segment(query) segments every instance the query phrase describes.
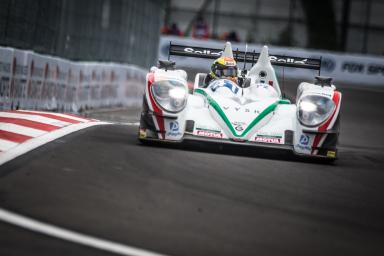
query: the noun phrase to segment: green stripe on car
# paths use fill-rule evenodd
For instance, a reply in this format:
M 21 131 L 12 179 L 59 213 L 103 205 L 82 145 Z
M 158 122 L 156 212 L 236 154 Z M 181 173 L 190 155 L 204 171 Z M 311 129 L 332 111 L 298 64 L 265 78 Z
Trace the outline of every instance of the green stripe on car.
M 233 136 L 238 137 L 243 137 L 258 123 L 265 117 L 273 111 L 274 111 L 278 104 L 290 104 L 290 101 L 284 99 L 278 100 L 270 105 L 259 114 L 248 126 L 242 133 L 243 134 L 238 135 L 232 125 L 228 118 L 217 102 L 203 90 L 201 89 L 195 89 L 195 93 L 201 94 L 201 95 L 205 96 L 210 106 L 212 106 L 216 111 L 228 127 L 233 135 Z

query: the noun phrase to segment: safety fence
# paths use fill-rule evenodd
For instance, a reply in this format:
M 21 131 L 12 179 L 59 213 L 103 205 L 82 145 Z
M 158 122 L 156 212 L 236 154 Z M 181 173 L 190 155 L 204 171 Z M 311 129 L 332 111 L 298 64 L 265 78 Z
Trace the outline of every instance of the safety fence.
M 50 56 L 38 54 L 34 52 L 5 47 L 0 47 L 0 110 L 15 109 L 22 109 L 45 110 L 65 112 L 80 112 L 84 110 L 95 108 L 122 106 L 140 106 L 145 82 L 145 70 L 133 65 L 93 62 L 76 62 Z

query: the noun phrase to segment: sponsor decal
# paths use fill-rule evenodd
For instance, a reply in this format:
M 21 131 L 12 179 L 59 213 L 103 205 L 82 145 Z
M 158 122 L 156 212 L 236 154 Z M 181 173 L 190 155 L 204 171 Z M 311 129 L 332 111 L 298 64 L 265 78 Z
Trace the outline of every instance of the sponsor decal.
M 354 73 L 364 73 L 365 68 L 364 64 L 359 63 L 355 62 L 344 62 L 342 65 L 342 70 L 343 72 Z
M 269 85 L 265 83 L 260 83 L 256 84 L 256 86 L 257 88 L 268 89 Z
M 222 138 L 223 136 L 223 134 L 221 133 L 208 131 L 202 130 L 198 130 L 196 134 L 199 136 L 211 137 L 216 138 Z
M 235 129 L 238 131 L 243 131 L 244 129 L 242 126 L 238 125 L 239 126 L 235 126 Z
M 327 151 L 327 157 L 334 158 L 336 157 L 336 152 L 334 151 Z
M 303 150 L 309 150 L 310 152 L 311 148 L 312 147 L 307 146 L 304 146 L 300 144 L 296 144 L 297 147 Z
M 243 122 L 232 122 L 232 124 L 235 130 L 240 132 L 244 130 L 245 123 Z
M 292 58 L 281 58 L 281 57 L 279 58 L 275 56 L 270 56 L 270 61 L 286 63 L 302 64 L 306 64 L 307 60 L 307 59 L 296 60 Z
M 230 65 L 235 66 L 236 64 L 235 60 L 233 58 L 229 57 L 225 57 L 223 58 L 225 63 L 223 64 L 226 65 Z
M 321 66 L 322 70 L 330 73 L 333 72 L 336 66 L 336 63 L 334 59 L 332 58 L 323 57 L 321 61 Z
M 183 134 L 179 131 L 179 125 L 178 121 L 172 121 L 169 123 L 169 127 L 170 131 L 166 134 L 169 136 L 178 136 Z
M 299 143 L 302 145 L 308 145 L 309 143 L 309 136 L 302 134 L 300 138 Z
M 196 54 L 203 55 L 218 57 L 220 57 L 221 56 L 223 51 L 218 51 L 209 49 L 205 49 L 201 48 L 200 49 L 196 49 L 192 47 L 186 47 L 182 50 L 186 53 Z M 278 62 L 294 64 L 307 64 L 308 59 L 287 57 L 286 58 L 281 56 L 280 57 L 274 56 L 270 56 L 270 60 L 274 62 Z M 168 49 L 166 48 L 164 47 L 164 49 Z
M 172 121 L 171 123 L 170 121 L 169 127 L 170 125 L 170 130 L 174 132 L 178 131 L 179 129 L 179 125 L 177 121 Z
M 139 129 L 139 138 L 142 139 L 146 138 L 147 137 L 146 130 L 144 129 Z
M 299 142 L 296 146 L 301 149 L 306 150 L 311 150 L 311 147 L 307 144 L 309 144 L 309 136 L 307 135 L 302 134 L 300 137 Z
M 342 63 L 341 70 L 342 72 L 346 72 L 352 74 L 357 74 L 378 75 L 384 75 L 384 65 L 376 64 L 369 64 L 358 62 L 348 61 L 346 61 Z
M 213 82 L 210 88 L 214 93 L 217 89 L 225 87 L 229 89 L 235 94 L 239 91 L 239 87 L 235 84 L 229 80 L 223 79 L 225 80 L 218 80 Z
M 318 95 L 325 96 L 329 98 L 333 95 L 327 93 L 321 92 L 312 92 L 314 93 L 310 93 L 313 94 Z
M 188 48 L 184 48 L 184 52 L 197 54 L 208 55 L 215 56 L 219 56 L 217 57 L 221 56 L 222 52 L 223 51 L 214 51 L 203 49 L 205 50 L 195 50 L 195 49 L 191 47 L 186 47 Z
M 281 144 L 283 143 L 283 139 L 280 137 L 281 138 L 275 137 L 268 137 L 260 136 L 256 136 L 255 139 L 256 142 L 268 143 Z
M 371 64 L 370 67 L 369 65 L 367 71 L 368 75 L 384 75 L 384 65 L 375 64 Z
M 255 114 L 260 114 L 260 111 L 256 109 L 253 110 L 253 109 L 241 107 L 237 107 L 223 106 L 224 111 L 225 110 L 229 110 L 230 109 L 235 111 L 238 112 L 251 113 L 251 112 Z

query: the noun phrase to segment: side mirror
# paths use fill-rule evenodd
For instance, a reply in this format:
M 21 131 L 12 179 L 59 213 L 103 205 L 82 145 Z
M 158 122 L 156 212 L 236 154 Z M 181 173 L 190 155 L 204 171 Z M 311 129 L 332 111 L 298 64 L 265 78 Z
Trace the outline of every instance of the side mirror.
M 326 86 L 331 86 L 332 82 L 332 78 L 328 77 L 320 76 L 316 76 L 315 79 L 315 83 L 313 84 L 317 85 Z
M 170 70 L 174 70 L 175 68 L 175 64 L 177 64 L 173 61 L 163 60 L 159 60 L 159 68 L 161 69 L 165 69 L 165 71 Z

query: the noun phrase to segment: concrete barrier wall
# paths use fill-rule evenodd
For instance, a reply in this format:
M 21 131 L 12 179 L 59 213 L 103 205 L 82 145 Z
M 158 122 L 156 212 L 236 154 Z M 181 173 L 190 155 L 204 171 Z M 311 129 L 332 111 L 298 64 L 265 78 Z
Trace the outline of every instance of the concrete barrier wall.
M 140 106 L 144 89 L 146 70 L 133 65 L 125 65 L 113 63 L 83 62 L 74 62 L 59 58 L 45 55 L 41 55 L 31 51 L 26 51 L 4 47 L 0 47 L 0 110 L 15 109 L 29 109 L 68 112 L 80 112 L 85 109 L 121 106 Z
M 322 65 L 321 74 L 325 76 L 329 76 L 333 78 L 336 83 L 346 85 L 353 84 L 363 86 L 367 85 L 372 86 L 384 86 L 384 57 L 380 56 L 375 56 L 351 54 L 345 54 L 332 52 L 312 50 L 296 48 L 289 48 L 270 46 L 269 50 L 271 54 L 315 58 L 322 57 Z M 169 36 L 162 36 L 160 40 L 159 49 L 159 59 L 166 59 L 168 56 L 169 42 L 171 41 L 176 44 L 216 48 L 220 49 L 224 47 L 224 42 L 212 40 L 198 40 L 194 39 Z M 176 61 L 176 65 L 181 68 L 185 67 L 209 71 L 212 60 L 173 56 L 172 59 Z M 284 76 L 288 78 L 313 79 L 316 72 L 297 68 L 287 68 L 275 67 L 280 78 L 284 71 Z M 262 45 L 250 44 L 247 50 L 260 52 Z M 245 50 L 245 44 L 235 43 L 233 49 Z M 243 68 L 242 62 L 238 67 Z M 189 80 L 194 80 L 190 76 Z M 246 66 L 249 70 L 250 65 Z

